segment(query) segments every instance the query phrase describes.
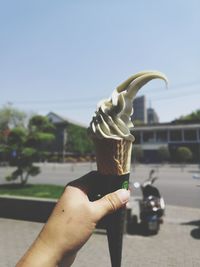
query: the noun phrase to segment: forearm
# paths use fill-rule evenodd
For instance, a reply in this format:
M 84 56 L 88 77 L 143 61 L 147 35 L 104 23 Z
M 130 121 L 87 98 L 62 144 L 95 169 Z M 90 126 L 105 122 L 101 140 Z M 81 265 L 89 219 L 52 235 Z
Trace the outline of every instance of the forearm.
M 65 250 L 65 255 L 63 255 L 57 246 L 58 250 L 57 251 L 56 247 L 51 247 L 46 244 L 42 237 L 43 235 L 44 230 L 45 226 L 42 231 L 34 242 L 25 254 L 20 260 L 17 264 L 16 267 L 70 267 L 74 261 L 76 256 L 76 252 L 71 252 L 67 253 Z
M 16 267 L 70 267 L 73 263 L 75 259 L 76 255 L 77 254 L 70 255 L 66 255 L 60 262 L 55 259 L 51 258 L 50 255 L 48 255 L 37 249 L 30 248 L 26 253 L 20 260 L 17 264 Z
M 55 254 L 38 238 L 36 240 L 17 264 L 16 267 L 57 267 L 59 262 L 59 260 Z

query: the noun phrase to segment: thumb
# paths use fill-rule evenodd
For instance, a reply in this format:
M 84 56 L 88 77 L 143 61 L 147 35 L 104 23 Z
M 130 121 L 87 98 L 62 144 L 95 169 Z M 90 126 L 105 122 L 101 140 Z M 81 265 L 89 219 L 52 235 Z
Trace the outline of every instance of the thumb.
M 130 193 L 130 191 L 125 189 L 120 189 L 112 193 L 110 193 L 106 195 L 100 199 L 94 202 L 93 201 L 94 209 L 95 213 L 94 211 L 96 221 L 98 221 L 106 215 L 115 211 L 126 205 L 125 204 L 129 201 Z

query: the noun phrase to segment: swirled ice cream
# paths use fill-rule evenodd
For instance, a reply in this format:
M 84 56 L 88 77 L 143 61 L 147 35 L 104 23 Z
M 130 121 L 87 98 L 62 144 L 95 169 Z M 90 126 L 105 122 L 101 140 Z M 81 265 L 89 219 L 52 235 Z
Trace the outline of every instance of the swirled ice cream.
M 132 142 L 134 141 L 134 136 L 131 134 L 130 129 L 133 125 L 131 118 L 133 111 L 133 101 L 139 89 L 151 80 L 154 79 L 163 79 L 167 84 L 167 79 L 165 75 L 157 71 L 144 71 L 134 75 L 129 78 L 114 90 L 110 98 L 100 101 L 95 115 L 92 119 L 89 129 L 89 134 L 93 139 L 96 147 L 97 159 L 97 167 L 101 169 L 101 172 L 105 172 L 105 174 L 112 174 L 116 168 L 117 174 L 127 173 L 130 169 L 130 162 L 132 146 Z M 105 159 L 108 154 L 110 159 Z M 110 170 L 113 165 L 114 163 L 114 169 Z M 106 164 L 101 164 L 107 160 Z

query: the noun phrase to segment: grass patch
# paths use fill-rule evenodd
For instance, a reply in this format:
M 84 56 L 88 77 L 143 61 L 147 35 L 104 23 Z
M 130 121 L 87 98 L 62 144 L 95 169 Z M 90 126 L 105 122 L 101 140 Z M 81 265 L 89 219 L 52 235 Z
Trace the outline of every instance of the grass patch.
M 3 184 L 1 185 L 0 186 L 0 195 L 4 195 L 21 196 L 35 197 L 44 198 L 51 198 L 58 199 L 61 195 L 64 189 L 64 186 L 55 185 L 43 184 L 29 184 L 22 186 L 18 184 Z

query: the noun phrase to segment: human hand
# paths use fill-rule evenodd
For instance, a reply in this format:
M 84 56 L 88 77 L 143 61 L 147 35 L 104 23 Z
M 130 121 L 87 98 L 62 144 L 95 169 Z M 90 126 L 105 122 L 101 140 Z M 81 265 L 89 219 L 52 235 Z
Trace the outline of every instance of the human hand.
M 83 179 L 81 177 L 81 182 L 72 183 L 66 187 L 64 192 L 58 202 L 44 227 L 34 243 L 17 265 L 17 267 L 47 267 L 64 266 L 66 267 L 71 266 L 79 249 L 84 245 L 91 235 L 94 230 L 97 223 L 101 219 L 106 215 L 113 212 L 122 207 L 129 201 L 129 192 L 125 189 L 121 189 L 109 194 L 98 200 L 93 202 L 89 201 L 87 194 L 87 187 L 86 183 L 82 183 Z M 88 179 L 88 175 L 92 176 L 92 172 L 86 176 Z

